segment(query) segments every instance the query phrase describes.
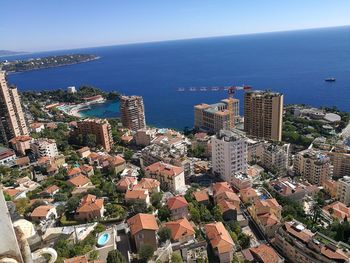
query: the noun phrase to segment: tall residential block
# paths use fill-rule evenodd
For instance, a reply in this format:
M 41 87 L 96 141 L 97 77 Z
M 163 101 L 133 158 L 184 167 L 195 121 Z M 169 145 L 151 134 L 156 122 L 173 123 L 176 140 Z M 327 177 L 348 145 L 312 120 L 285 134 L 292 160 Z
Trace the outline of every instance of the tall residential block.
M 266 91 L 249 91 L 245 93 L 244 100 L 244 129 L 247 134 L 248 135 L 259 138 L 276 141 L 281 141 L 282 137 L 282 128 L 283 106 L 283 95 L 279 93 L 272 92 Z
M 344 149 L 345 150 L 337 150 L 330 152 L 327 153 L 331 160 L 333 167 L 333 177 L 336 178 L 341 178 L 345 176 L 350 176 L 350 151 L 348 151 Z
M 226 130 L 222 130 L 216 135 L 212 136 L 212 159 L 213 173 L 221 177 L 222 179 L 231 184 L 234 184 L 236 178 L 235 175 L 239 173 L 246 173 L 247 167 L 247 159 L 248 155 L 247 146 L 247 140 L 243 133 L 237 130 L 230 131 Z
M 120 108 L 122 125 L 125 127 L 134 131 L 141 129 L 146 127 L 145 115 L 143 99 L 141 96 L 121 96 L 120 99 Z
M 199 104 L 194 106 L 194 127 L 199 130 L 202 130 L 215 133 L 223 129 L 227 131 L 230 127 L 230 116 L 234 116 L 234 123 L 237 123 L 240 117 L 239 114 L 239 99 L 233 99 L 233 115 L 230 115 L 228 108 L 228 99 L 225 99 L 220 102 L 213 104 Z
M 326 155 L 318 151 L 311 149 L 307 149 L 296 154 L 294 158 L 293 165 L 294 170 L 295 174 L 301 176 L 312 184 L 322 186 L 325 180 L 330 179 L 331 175 L 331 167 L 330 158 Z
M 29 135 L 29 133 L 22 108 L 21 104 L 21 100 L 16 87 L 9 87 L 7 83 L 5 71 L 0 71 L 0 143 L 7 145 L 9 140 L 15 137 L 23 135 Z
M 92 134 L 96 136 L 96 144 L 102 146 L 105 150 L 109 152 L 110 151 L 113 144 L 113 140 L 112 136 L 111 127 L 107 119 L 86 119 L 77 123 L 77 129 L 75 132 L 76 134 L 80 134 L 84 136 L 90 134 Z
M 348 206 L 350 206 L 350 176 L 344 176 L 344 177 L 338 180 L 337 183 L 337 199 L 341 202 Z

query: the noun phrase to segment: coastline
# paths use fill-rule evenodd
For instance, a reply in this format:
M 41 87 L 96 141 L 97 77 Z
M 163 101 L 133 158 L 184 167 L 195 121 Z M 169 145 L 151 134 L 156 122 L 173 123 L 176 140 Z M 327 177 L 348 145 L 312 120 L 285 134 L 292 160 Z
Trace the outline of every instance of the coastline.
M 89 109 L 91 105 L 101 104 L 107 102 L 107 99 L 103 98 L 103 99 L 96 101 L 86 102 L 78 104 L 72 105 L 64 104 L 57 107 L 58 109 L 68 115 L 73 116 L 79 118 L 84 118 L 84 116 L 80 113 L 81 111 Z
M 35 71 L 39 70 L 43 70 L 47 69 L 63 67 L 68 66 L 81 64 L 91 62 L 97 60 L 101 58 L 101 56 L 97 56 L 97 57 L 84 61 L 77 62 L 66 64 L 61 65 L 49 66 L 41 68 L 36 68 L 27 70 L 19 71 L 7 71 L 8 76 L 9 75 L 12 75 L 22 73 Z

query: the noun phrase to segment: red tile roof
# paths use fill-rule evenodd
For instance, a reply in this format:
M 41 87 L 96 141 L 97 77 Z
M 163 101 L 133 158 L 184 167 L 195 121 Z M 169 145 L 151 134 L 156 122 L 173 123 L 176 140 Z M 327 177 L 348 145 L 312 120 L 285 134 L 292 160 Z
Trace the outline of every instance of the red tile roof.
M 143 230 L 152 230 L 157 231 L 158 229 L 158 225 L 155 216 L 151 214 L 144 214 L 140 213 L 136 215 L 127 220 L 127 222 L 130 228 L 131 234 L 134 235 Z
M 165 223 L 165 227 L 171 230 L 171 236 L 173 240 L 178 240 L 185 237 L 192 236 L 196 233 L 195 232 L 191 223 L 185 218 Z
M 167 200 L 167 205 L 170 210 L 178 209 L 183 207 L 187 207 L 188 205 L 188 203 L 184 197 L 180 196 L 175 196 L 177 197 L 172 197 Z
M 213 248 L 218 250 L 219 254 L 225 253 L 228 252 L 232 252 L 234 247 L 234 243 L 231 237 L 228 232 L 225 228 L 222 222 L 218 222 L 216 223 L 206 224 L 205 227 L 205 231 L 208 238 Z
M 176 176 L 182 173 L 184 168 L 172 165 L 162 162 L 157 162 L 145 168 L 146 173 L 147 172 L 154 173 L 164 176 Z

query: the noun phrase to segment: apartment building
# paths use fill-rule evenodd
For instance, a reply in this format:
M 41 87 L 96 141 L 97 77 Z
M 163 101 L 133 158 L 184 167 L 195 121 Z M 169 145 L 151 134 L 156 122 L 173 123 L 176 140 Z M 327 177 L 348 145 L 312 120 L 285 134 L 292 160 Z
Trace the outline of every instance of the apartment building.
M 276 141 L 281 141 L 282 137 L 282 128 L 283 106 L 283 95 L 279 93 L 267 91 L 247 91 L 244 96 L 244 129 L 248 135 L 259 138 Z
M 194 125 L 195 129 L 202 130 L 209 132 L 215 133 L 223 129 L 227 130 L 230 129 L 230 113 L 228 109 L 228 99 L 225 99 L 220 102 L 213 104 L 205 104 L 205 103 L 194 106 Z M 240 117 L 239 114 L 239 99 L 233 99 L 233 111 L 234 123 L 237 123 Z
M 297 263 L 317 263 L 321 262 L 325 263 L 342 262 L 349 262 L 350 253 L 349 255 L 350 246 L 344 243 L 334 241 L 328 237 L 317 232 L 314 233 L 307 229 L 305 225 L 295 220 L 286 222 L 275 232 L 275 244 L 288 260 Z
M 24 113 L 22 109 L 21 100 L 16 87 L 9 87 L 7 83 L 5 71 L 0 71 L 0 143 L 7 146 L 9 140 L 15 137 L 23 135 L 29 135 L 28 127 L 27 126 Z
M 338 150 L 338 151 L 329 152 L 328 155 L 330 157 L 332 165 L 333 165 L 333 177 L 336 178 L 340 178 L 344 176 L 350 176 L 350 154 L 349 152 L 344 150 L 342 151 Z
M 74 133 L 76 134 L 74 135 L 81 135 L 85 136 L 89 134 L 92 134 L 96 136 L 96 144 L 102 146 L 105 150 L 109 152 L 110 151 L 113 144 L 113 140 L 112 136 L 111 127 L 107 119 L 86 119 L 77 123 L 77 128 Z
M 36 156 L 37 158 L 46 157 L 52 158 L 58 155 L 59 155 L 58 149 L 57 148 L 56 141 L 52 139 L 42 138 L 41 138 L 34 140 L 30 145 L 33 152 Z
M 218 176 L 223 180 L 232 184 L 234 181 L 236 173 L 245 173 L 247 169 L 247 145 L 246 138 L 243 133 L 237 130 L 230 131 L 226 130 L 222 130 L 216 135 L 212 136 L 212 159 L 213 173 Z
M 260 162 L 263 167 L 279 175 L 285 175 L 287 171 L 289 164 L 288 166 L 289 160 L 289 152 L 290 144 L 278 145 L 279 144 L 267 143 L 263 145 L 263 153 L 262 157 L 261 162 Z
M 350 176 L 344 176 L 344 177 L 338 180 L 337 183 L 337 199 L 341 202 L 348 206 L 350 206 Z
M 185 179 L 184 172 L 184 168 L 172 165 L 162 162 L 157 162 L 145 168 L 145 177 L 155 179 L 160 182 L 160 186 L 163 191 L 172 191 L 173 193 L 177 193 L 186 191 Z
M 145 114 L 143 99 L 141 96 L 121 96 L 120 99 L 120 109 L 122 125 L 126 128 L 135 131 L 142 129 L 146 127 Z
M 302 151 L 295 155 L 293 165 L 295 174 L 301 176 L 312 184 L 321 186 L 325 180 L 330 179 L 331 173 L 331 167 L 330 158 L 324 154 L 318 151 L 311 149 L 307 149 Z

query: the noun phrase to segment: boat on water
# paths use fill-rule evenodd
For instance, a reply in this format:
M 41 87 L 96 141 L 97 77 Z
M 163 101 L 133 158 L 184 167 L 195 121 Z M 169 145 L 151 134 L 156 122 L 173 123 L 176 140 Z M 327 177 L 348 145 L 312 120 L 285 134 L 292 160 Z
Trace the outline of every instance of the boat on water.
M 326 78 L 325 81 L 328 82 L 335 82 L 336 80 L 336 78 L 332 77 L 328 78 Z

